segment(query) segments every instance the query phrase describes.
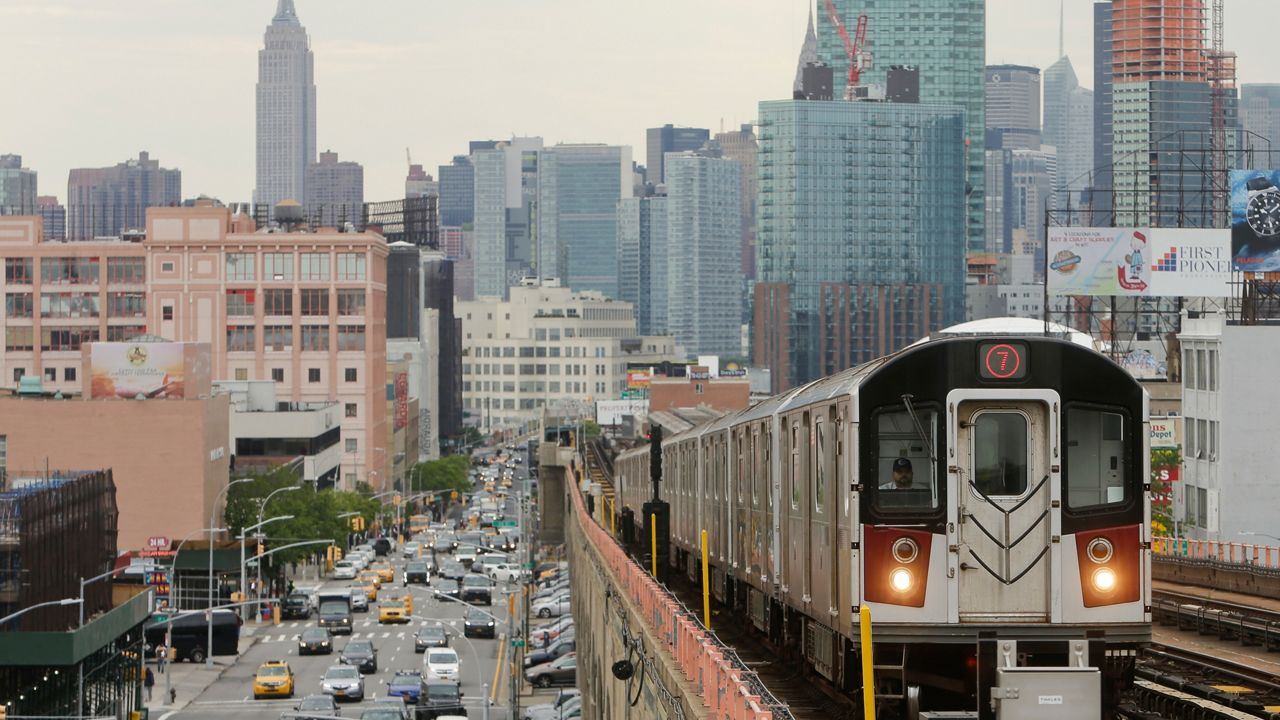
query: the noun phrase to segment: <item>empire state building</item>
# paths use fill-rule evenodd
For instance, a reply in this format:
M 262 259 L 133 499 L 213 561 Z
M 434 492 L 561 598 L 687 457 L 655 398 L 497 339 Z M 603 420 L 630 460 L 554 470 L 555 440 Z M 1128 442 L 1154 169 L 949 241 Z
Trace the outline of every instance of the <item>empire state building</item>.
M 316 161 L 316 91 L 314 83 L 314 60 L 307 34 L 296 14 L 293 0 L 278 0 L 277 10 L 265 33 L 264 48 L 259 51 L 259 72 L 256 90 L 256 181 L 253 201 L 273 206 L 286 198 L 303 202 L 306 196 L 304 183 L 308 164 Z

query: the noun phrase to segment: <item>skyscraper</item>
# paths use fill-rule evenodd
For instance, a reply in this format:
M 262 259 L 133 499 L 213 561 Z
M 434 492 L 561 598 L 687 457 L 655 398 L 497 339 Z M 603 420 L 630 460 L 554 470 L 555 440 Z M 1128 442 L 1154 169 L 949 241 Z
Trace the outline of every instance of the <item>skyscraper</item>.
M 0 155 L 0 215 L 35 215 L 37 200 L 37 172 L 22 167 L 22 157 L 18 155 Z
M 341 228 L 344 223 L 361 223 L 363 213 L 363 166 L 351 161 L 339 161 L 337 153 L 330 151 L 320 152 L 319 161 L 308 164 L 306 179 L 306 207 L 308 220 L 314 225 Z
M 1057 171 L 1053 181 L 1054 190 L 1051 207 L 1057 210 L 1076 209 L 1081 205 L 1082 190 L 1092 185 L 1090 172 L 1094 166 L 1093 141 L 1093 92 L 1080 86 L 1070 60 L 1064 55 L 1045 71 L 1043 144 L 1055 148 L 1057 157 Z
M 655 185 L 665 182 L 664 165 L 664 157 L 666 153 L 696 150 L 702 147 L 710 138 L 710 129 L 690 127 L 677 127 L 667 124 L 662 127 L 648 129 L 646 135 L 646 166 L 648 182 Z
M 543 150 L 537 157 L 537 272 L 541 279 L 559 278 L 562 284 L 576 291 L 597 290 L 615 299 L 618 293 L 617 240 L 617 204 L 619 199 L 632 195 L 631 147 L 588 144 L 560 144 Z
M 116 236 L 126 230 L 141 230 L 145 228 L 145 209 L 151 207 L 178 206 L 181 202 L 181 170 L 163 168 L 144 151 L 138 157 L 108 168 L 77 168 L 69 171 L 67 240 L 83 240 L 103 236 Z
M 535 205 L 538 191 L 538 161 L 543 139 L 537 137 L 515 137 L 510 140 L 496 143 L 494 149 L 477 149 L 472 154 L 470 163 L 473 180 L 473 219 L 475 238 L 474 261 L 475 293 L 479 296 L 506 297 L 509 288 L 531 272 L 534 264 L 533 254 Z
M 440 201 L 440 221 L 442 226 L 459 227 L 472 223 L 474 219 L 474 170 L 469 156 L 455 156 L 449 165 L 440 165 L 438 170 Z
M 438 182 L 418 164 L 410 164 L 405 183 L 405 198 L 439 197 L 440 187 Z
M 741 255 L 743 275 L 749 280 L 755 277 L 756 201 L 758 183 L 757 179 L 758 145 L 752 124 L 741 124 L 740 130 L 717 133 L 714 139 L 718 143 L 725 158 L 738 162 L 741 169 L 742 185 L 741 195 L 742 205 L 742 244 Z
M 57 196 L 37 196 L 37 213 L 43 218 L 43 240 L 47 241 L 54 240 L 61 240 L 66 238 L 66 208 L 58 200 Z
M 1041 141 L 1040 114 L 1040 72 L 1038 68 L 1018 65 L 992 65 L 985 69 L 985 113 L 986 145 L 988 149 L 1038 148 Z
M 1269 149 L 1273 155 L 1259 155 L 1257 160 L 1246 159 L 1247 164 L 1258 167 L 1275 167 L 1280 160 L 1280 82 L 1267 84 L 1246 84 L 1241 86 L 1241 113 L 1244 132 L 1243 146 L 1247 150 L 1256 150 L 1263 154 Z M 1271 164 L 1262 165 L 1265 160 Z
M 623 197 L 618 204 L 618 246 L 619 283 L 618 299 L 632 303 L 635 310 L 637 326 L 641 335 L 656 335 L 667 334 L 667 197 L 663 194 L 643 197 Z
M 754 362 L 771 369 L 776 392 L 895 351 L 936 329 L 961 320 L 964 314 L 965 254 L 964 111 L 956 105 L 826 101 L 774 101 L 760 103 L 759 227 L 753 325 Z
M 679 346 L 689 355 L 706 354 L 735 355 L 741 351 L 741 335 L 743 279 L 741 268 L 741 167 L 734 161 L 699 152 L 667 153 L 664 159 L 668 195 L 667 206 L 667 326 Z
M 796 76 L 793 85 L 793 93 L 803 89 L 803 81 L 804 71 L 806 67 L 819 61 L 812 5 L 809 9 L 808 24 L 797 62 Z
M 844 27 L 851 30 L 856 27 L 860 14 L 868 16 L 867 48 L 874 58 L 874 65 L 862 74 L 863 84 L 886 84 L 886 73 L 892 65 L 916 66 L 919 70 L 920 86 L 919 102 L 938 105 L 958 105 L 964 109 L 967 165 L 962 184 L 967 196 L 966 236 L 969 248 L 981 250 L 984 244 L 984 134 L 985 0 L 832 0 Z M 826 13 L 819 13 L 817 33 L 819 58 L 833 67 L 837 82 L 836 97 L 843 97 L 842 79 L 847 76 L 848 62 L 843 43 Z
M 1110 224 L 1114 183 L 1112 168 L 1112 71 L 1111 0 L 1105 0 L 1094 4 L 1094 44 L 1093 177 L 1091 186 L 1094 190 L 1090 194 L 1090 206 L 1091 214 L 1088 219 L 1089 225 Z
M 307 168 L 316 158 L 316 91 L 314 83 L 314 60 L 307 34 L 296 15 L 293 0 L 278 0 L 277 11 L 265 33 L 263 48 L 259 53 L 256 105 L 256 188 L 253 201 L 273 206 L 286 198 L 305 203 Z

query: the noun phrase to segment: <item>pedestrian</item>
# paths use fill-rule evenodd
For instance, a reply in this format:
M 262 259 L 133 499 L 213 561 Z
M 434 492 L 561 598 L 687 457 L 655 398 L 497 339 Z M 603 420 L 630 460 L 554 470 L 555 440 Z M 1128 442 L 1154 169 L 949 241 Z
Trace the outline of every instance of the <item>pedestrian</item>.
M 157 661 L 157 667 L 159 672 L 164 673 L 169 655 L 169 648 L 167 643 L 158 648 L 156 653 Z
M 144 682 L 144 686 L 146 690 L 147 701 L 151 703 L 153 689 L 155 682 L 154 676 L 150 668 L 146 668 L 145 671 Z

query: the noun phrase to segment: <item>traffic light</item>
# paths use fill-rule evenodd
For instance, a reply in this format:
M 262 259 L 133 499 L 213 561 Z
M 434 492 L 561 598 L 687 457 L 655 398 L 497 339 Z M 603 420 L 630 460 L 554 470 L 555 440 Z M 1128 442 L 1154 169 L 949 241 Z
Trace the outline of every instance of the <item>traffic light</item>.
M 265 551 L 265 544 L 260 539 L 256 546 L 256 554 L 261 557 Z

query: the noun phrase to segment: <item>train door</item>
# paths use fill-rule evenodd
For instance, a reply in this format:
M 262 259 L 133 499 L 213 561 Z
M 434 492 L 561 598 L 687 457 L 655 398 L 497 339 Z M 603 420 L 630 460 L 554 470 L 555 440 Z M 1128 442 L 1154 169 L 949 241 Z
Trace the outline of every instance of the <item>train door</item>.
M 954 413 L 950 425 L 955 435 L 952 447 L 957 460 L 953 466 L 954 496 L 957 500 L 959 564 L 958 583 L 958 613 L 960 622 L 1044 622 L 1051 616 L 1051 534 L 1056 521 L 1056 486 L 1048 481 L 1057 451 L 1058 403 L 1055 395 L 1043 399 L 1010 401 L 994 398 L 967 397 L 958 403 L 948 402 Z
M 854 459 L 856 455 L 854 443 L 856 436 L 856 424 L 848 422 L 848 405 L 842 405 L 838 408 L 834 430 L 836 463 L 835 491 L 838 502 L 836 509 L 838 527 L 834 547 L 838 550 L 833 560 L 833 582 L 835 598 L 835 609 L 839 616 L 838 628 L 845 637 L 852 637 L 852 616 L 850 610 L 857 602 L 858 595 L 857 584 L 860 574 L 855 570 L 858 562 L 857 551 L 853 549 L 856 538 L 858 503 L 852 486 L 856 483 Z
M 833 577 L 831 560 L 832 540 L 829 533 L 833 525 L 830 499 L 835 490 L 835 484 L 831 469 L 834 456 L 834 443 L 830 442 L 834 414 L 818 410 L 813 413 L 811 429 L 812 438 L 809 444 L 811 455 L 809 493 L 807 507 L 811 517 L 808 526 L 809 541 L 807 590 L 812 608 L 809 616 L 817 618 L 824 625 L 831 625 L 833 619 L 828 614 L 832 608 L 831 591 Z

